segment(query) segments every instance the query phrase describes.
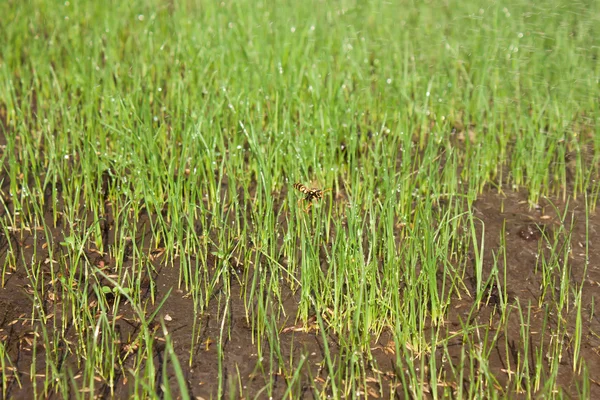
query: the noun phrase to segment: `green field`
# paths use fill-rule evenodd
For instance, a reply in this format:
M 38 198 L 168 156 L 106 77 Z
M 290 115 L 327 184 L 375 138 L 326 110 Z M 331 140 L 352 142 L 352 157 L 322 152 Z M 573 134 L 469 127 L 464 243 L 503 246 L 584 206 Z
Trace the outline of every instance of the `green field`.
M 0 398 L 403 398 L 600 398 L 600 319 L 594 307 L 600 293 L 600 216 L 597 210 L 600 187 L 600 1 L 526 1 L 217 1 L 171 0 L 97 1 L 3 0 L 0 7 Z M 296 181 L 320 190 L 323 198 L 311 200 L 293 186 Z

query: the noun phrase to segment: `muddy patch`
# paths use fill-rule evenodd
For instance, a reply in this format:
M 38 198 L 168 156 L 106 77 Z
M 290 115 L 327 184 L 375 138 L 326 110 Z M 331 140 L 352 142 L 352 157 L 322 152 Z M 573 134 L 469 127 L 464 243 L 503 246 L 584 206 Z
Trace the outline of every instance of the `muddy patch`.
M 54 271 L 51 256 L 35 232 L 0 234 L 3 253 L 0 262 L 7 265 L 0 294 L 0 330 L 8 380 L 0 385 L 8 398 L 27 398 L 43 389 L 47 368 L 62 370 L 71 392 L 89 389 L 89 372 L 82 369 L 73 345 L 99 326 L 77 326 L 70 313 L 76 307 L 89 307 L 91 321 L 101 314 L 114 324 L 113 345 L 102 353 L 117 352 L 120 365 L 115 376 L 103 376 L 97 371 L 94 395 L 122 398 L 135 393 L 135 374 L 153 365 L 154 381 L 144 383 L 166 395 L 165 384 L 176 394 L 180 383 L 169 354 L 170 347 L 177 357 L 188 392 L 198 398 L 225 396 L 252 398 L 282 398 L 292 386 L 294 395 L 307 398 L 329 395 L 330 372 L 326 363 L 327 355 L 336 363 L 355 356 L 342 353 L 340 338 L 328 330 L 321 332 L 322 321 L 313 309 L 305 322 L 297 318 L 300 293 L 283 285 L 277 301 L 269 294 L 249 301 L 243 286 L 250 282 L 235 276 L 252 276 L 255 267 L 231 261 L 233 274 L 214 280 L 214 289 L 201 312 L 194 305 L 190 288 L 181 283 L 181 268 L 192 269 L 189 255 L 184 267 L 180 258 L 167 259 L 160 247 L 152 248 L 150 227 L 152 216 L 145 215 L 139 222 L 137 242 L 149 256 L 146 270 L 134 271 L 134 253 L 125 246 L 122 264 L 139 282 L 145 316 L 153 319 L 144 322 L 125 297 L 113 288 L 115 258 L 88 248 L 84 258 L 106 276 L 94 282 L 86 282 L 85 274 L 78 273 L 65 280 L 70 271 Z M 557 379 L 564 393 L 575 396 L 582 381 L 582 370 L 572 370 L 576 356 L 584 360 L 591 382 L 591 397 L 600 396 L 600 387 L 593 377 L 600 375 L 600 320 L 594 312 L 600 287 L 600 218 L 597 213 L 587 214 L 581 201 L 544 200 L 535 206 L 528 203 L 526 193 L 487 192 L 474 202 L 471 211 L 476 220 L 477 239 L 484 238 L 481 297 L 454 296 L 443 321 L 447 338 L 426 352 L 419 352 L 407 343 L 398 343 L 395 330 L 387 329 L 371 339 L 370 354 L 356 355 L 369 379 L 353 386 L 353 391 L 369 398 L 410 397 L 411 392 L 403 385 L 404 359 L 424 360 L 422 365 L 438 365 L 436 377 L 424 372 L 424 393 L 459 393 L 468 380 L 459 377 L 484 365 L 497 380 L 498 389 L 511 397 L 527 396 L 522 390 L 524 383 L 511 378 L 525 357 L 529 366 L 541 365 L 549 375 L 553 373 L 543 351 L 556 345 L 555 332 L 562 330 L 561 344 L 564 348 Z M 572 288 L 566 304 L 561 304 L 561 283 L 568 279 L 573 288 L 580 288 L 583 320 L 577 321 Z M 119 242 L 109 206 L 102 227 L 108 248 Z M 150 327 L 155 343 L 150 354 L 140 357 L 140 333 L 145 322 Z M 476 352 L 486 350 L 482 364 L 458 367 L 466 352 Z M 67 284 L 83 293 L 78 304 L 65 304 L 61 297 Z M 42 341 L 42 330 L 59 332 L 68 340 L 58 345 Z M 216 245 L 202 261 L 209 272 L 215 270 L 219 250 Z M 477 279 L 474 269 L 465 278 L 470 293 L 477 293 Z M 46 351 L 60 351 L 59 365 L 46 365 Z M 267 326 L 256 326 L 254 316 L 259 312 L 269 314 Z M 32 315 L 33 297 L 42 298 L 43 312 Z M 52 229 L 53 243 L 65 242 L 65 232 Z M 566 275 L 548 269 L 554 261 L 566 266 Z M 478 327 L 467 334 L 456 335 L 466 323 Z M 581 332 L 581 348 L 575 349 L 576 326 Z M 560 314 L 545 313 L 548 308 L 562 309 Z M 26 260 L 40 260 L 34 269 Z M 510 311 L 502 317 L 499 308 L 506 307 Z M 45 394 L 52 398 L 56 393 L 51 387 Z M 16 249 L 21 256 L 7 259 Z M 101 309 L 100 304 L 110 305 L 112 309 Z M 524 342 L 531 348 L 523 353 Z M 171 344 L 166 345 L 166 332 Z

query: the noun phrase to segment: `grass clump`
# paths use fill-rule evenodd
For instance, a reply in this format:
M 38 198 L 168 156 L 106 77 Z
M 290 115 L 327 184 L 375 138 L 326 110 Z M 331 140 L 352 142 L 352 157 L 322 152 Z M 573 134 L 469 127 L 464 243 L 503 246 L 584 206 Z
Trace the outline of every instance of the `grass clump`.
M 4 397 L 21 391 L 39 397 L 133 396 L 138 397 L 236 396 L 435 397 L 469 398 L 591 396 L 596 365 L 586 354 L 599 330 L 594 315 L 593 275 L 587 265 L 600 256 L 593 248 L 599 187 L 598 31 L 600 11 L 596 3 L 545 0 L 537 3 L 433 1 L 421 4 L 406 2 L 263 2 L 51 2 L 2 2 L 0 65 L 0 235 L 3 295 L 0 309 L 5 315 L 0 334 L 11 341 L 0 343 L 0 384 Z M 307 211 L 295 182 L 326 191 Z

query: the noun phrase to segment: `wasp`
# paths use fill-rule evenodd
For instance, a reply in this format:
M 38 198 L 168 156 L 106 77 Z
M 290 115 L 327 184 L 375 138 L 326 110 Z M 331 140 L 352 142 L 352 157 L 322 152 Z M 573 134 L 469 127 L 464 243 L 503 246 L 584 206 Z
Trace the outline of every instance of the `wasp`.
M 314 200 L 318 200 L 323 198 L 323 194 L 332 189 L 326 189 L 310 188 L 300 183 L 297 182 L 292 186 L 306 196 L 302 199 L 299 199 L 298 203 L 303 200 L 309 202 L 309 204 L 305 210 L 307 212 L 313 204 L 312 201 Z

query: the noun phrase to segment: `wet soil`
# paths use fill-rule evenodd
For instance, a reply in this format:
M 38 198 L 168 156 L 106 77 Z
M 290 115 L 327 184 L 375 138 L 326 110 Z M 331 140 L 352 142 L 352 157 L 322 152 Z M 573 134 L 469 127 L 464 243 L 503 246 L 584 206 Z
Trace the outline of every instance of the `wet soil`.
M 291 291 L 281 293 L 286 314 L 270 309 L 274 316 L 272 329 L 278 331 L 279 351 L 275 352 L 271 342 L 255 339 L 256 328 L 250 324 L 242 288 L 236 278 L 229 281 L 231 295 L 227 297 L 224 290 L 217 290 L 198 322 L 193 320 L 195 313 L 192 298 L 179 288 L 179 259 L 168 264 L 158 249 L 154 249 L 152 266 L 141 278 L 149 316 L 158 303 L 148 300 L 168 297 L 152 322 L 157 339 L 152 358 L 159 372 L 168 358 L 159 321 L 164 320 L 183 370 L 190 394 L 199 398 L 215 398 L 221 389 L 225 396 L 252 398 L 280 398 L 286 390 L 286 382 L 301 359 L 305 358 L 297 388 L 307 398 L 317 397 L 313 390 L 326 381 L 325 346 L 313 316 L 304 325 L 295 320 L 300 295 Z M 566 204 L 557 199 L 547 199 L 531 208 L 525 192 L 500 193 L 489 190 L 474 203 L 473 214 L 482 222 L 476 235 L 485 237 L 483 276 L 489 276 L 497 264 L 503 288 L 492 282 L 485 286 L 487 293 L 476 312 L 472 312 L 474 298 L 455 298 L 444 321 L 449 331 L 458 330 L 464 322 L 493 327 L 499 323 L 497 309 L 503 300 L 513 307 L 517 299 L 522 308 L 530 307 L 530 341 L 535 346 L 549 346 L 553 339 L 548 328 L 566 322 L 571 336 L 575 330 L 574 310 L 550 321 L 542 321 L 544 307 L 557 301 L 561 276 L 554 276 L 553 291 L 542 293 L 541 251 L 545 256 L 546 243 L 557 240 L 571 249 L 566 254 L 570 281 L 582 283 L 582 356 L 592 379 L 592 397 L 600 397 L 600 320 L 593 311 L 600 289 L 600 246 L 600 215 L 596 212 L 589 215 L 587 229 L 584 203 L 572 200 Z M 6 272 L 0 294 L 0 337 L 12 366 L 5 366 L 15 373 L 4 388 L 9 398 L 28 398 L 42 387 L 46 370 L 45 353 L 48 345 L 40 341 L 40 329 L 65 329 L 74 342 L 78 340 L 76 328 L 61 311 L 58 283 L 49 281 L 52 260 L 42 267 L 44 287 L 33 287 L 23 260 L 35 258 L 43 260 L 49 257 L 40 240 L 29 231 L 7 235 L 0 233 L 0 265 L 4 264 L 10 247 L 26 257 L 17 258 L 17 264 Z M 372 398 L 395 396 L 403 398 L 401 387 L 389 385 L 398 378 L 396 347 L 391 332 L 384 332 L 372 342 L 375 370 L 371 371 L 374 378 L 364 390 Z M 500 333 L 500 339 L 491 343 L 490 365 L 500 387 L 511 386 L 510 368 L 516 364 L 521 341 L 522 321 L 514 311 L 508 318 L 508 328 Z M 116 329 L 120 352 L 126 361 L 124 372 L 135 363 L 133 357 L 128 357 L 142 324 L 133 311 L 123 305 Z M 440 383 L 454 387 L 450 366 L 459 364 L 462 347 L 480 345 L 482 339 L 473 337 L 473 341 L 456 338 L 449 342 L 449 355 L 431 354 L 446 372 Z M 574 358 L 572 341 L 567 340 L 558 381 L 567 394 L 574 394 L 581 377 L 570 368 Z M 114 388 L 99 380 L 94 391 L 98 396 L 124 398 L 130 393 L 132 377 L 125 374 L 117 376 Z M 80 388 L 85 384 L 67 344 L 58 345 L 63 362 L 53 368 L 71 368 L 72 379 Z M 40 320 L 31 324 L 33 290 L 40 291 L 49 318 L 44 325 Z M 89 248 L 86 257 L 109 274 L 114 260 Z M 106 244 L 114 243 L 113 216 L 107 214 L 104 228 Z M 333 357 L 339 353 L 336 335 L 327 334 L 327 344 Z M 60 226 L 52 230 L 53 242 L 65 241 L 65 233 Z M 85 284 L 80 276 L 80 286 L 88 291 L 91 303 L 98 295 Z M 223 377 L 219 382 L 218 352 L 223 351 Z M 177 385 L 173 370 L 169 368 L 166 376 L 174 389 Z M 162 392 L 163 376 L 159 373 L 154 384 L 158 393 Z M 474 272 L 465 278 L 474 293 L 476 282 Z M 147 230 L 152 216 L 139 222 Z M 208 256 L 209 269 L 215 266 L 216 258 Z M 263 391 L 269 382 L 273 382 L 273 393 Z M 536 364 L 533 348 L 529 362 Z M 262 360 L 258 356 L 259 346 L 264 350 Z M 126 267 L 132 263 L 130 255 L 125 260 Z M 47 210 L 49 223 L 52 219 L 52 210 Z M 223 349 L 216 345 L 223 337 Z M 586 237 L 590 245 L 586 256 Z M 151 244 L 147 241 L 143 246 L 149 250 Z M 505 255 L 495 264 L 500 254 Z M 384 383 L 380 388 L 377 379 Z
M 569 296 L 570 308 L 560 316 L 550 314 L 549 320 L 543 321 L 544 309 L 558 307 L 560 286 L 563 280 L 569 280 L 571 287 L 581 287 L 583 325 L 582 332 L 581 357 L 585 360 L 591 380 L 592 399 L 600 396 L 600 338 L 598 334 L 600 327 L 600 318 L 594 313 L 594 306 L 600 294 L 600 248 L 595 245 L 600 239 L 600 216 L 597 211 L 589 214 L 587 227 L 585 205 L 582 201 L 571 200 L 566 204 L 558 199 L 545 199 L 531 208 L 525 193 L 500 193 L 488 192 L 475 202 L 474 213 L 483 223 L 477 237 L 485 236 L 484 276 L 489 276 L 494 264 L 494 259 L 503 254 L 499 249 L 504 248 L 506 257 L 497 264 L 500 274 L 506 271 L 506 284 L 502 283 L 507 291 L 509 305 L 518 299 L 521 308 L 530 305 L 529 333 L 532 346 L 529 362 L 535 366 L 534 349 L 547 348 L 553 339 L 549 333 L 549 328 L 555 329 L 559 324 L 566 324 L 568 333 L 558 378 L 558 382 L 567 395 L 573 396 L 580 377 L 569 368 L 573 363 L 573 340 L 576 324 L 573 306 L 573 292 Z M 499 385 L 504 386 L 509 378 L 507 372 L 509 364 L 515 366 L 515 350 L 522 341 L 520 330 L 523 322 L 514 312 L 509 318 L 508 329 L 502 334 L 508 337 L 509 349 L 504 344 L 504 340 L 499 341 L 490 358 L 493 373 L 499 380 Z M 484 324 L 494 324 L 498 319 L 495 310 L 500 300 L 499 288 L 493 284 L 487 287 L 489 294 L 478 314 L 468 316 Z M 548 292 L 543 293 L 543 259 L 549 260 L 556 256 L 560 265 L 567 265 L 568 276 L 548 273 L 552 283 Z M 556 242 L 563 254 L 552 254 L 549 248 Z M 457 312 L 468 307 L 461 308 L 462 301 L 457 301 L 454 308 Z M 451 313 L 448 317 L 450 322 L 455 318 Z M 551 361 L 544 357 L 545 366 Z M 586 255 L 586 237 L 589 244 Z

